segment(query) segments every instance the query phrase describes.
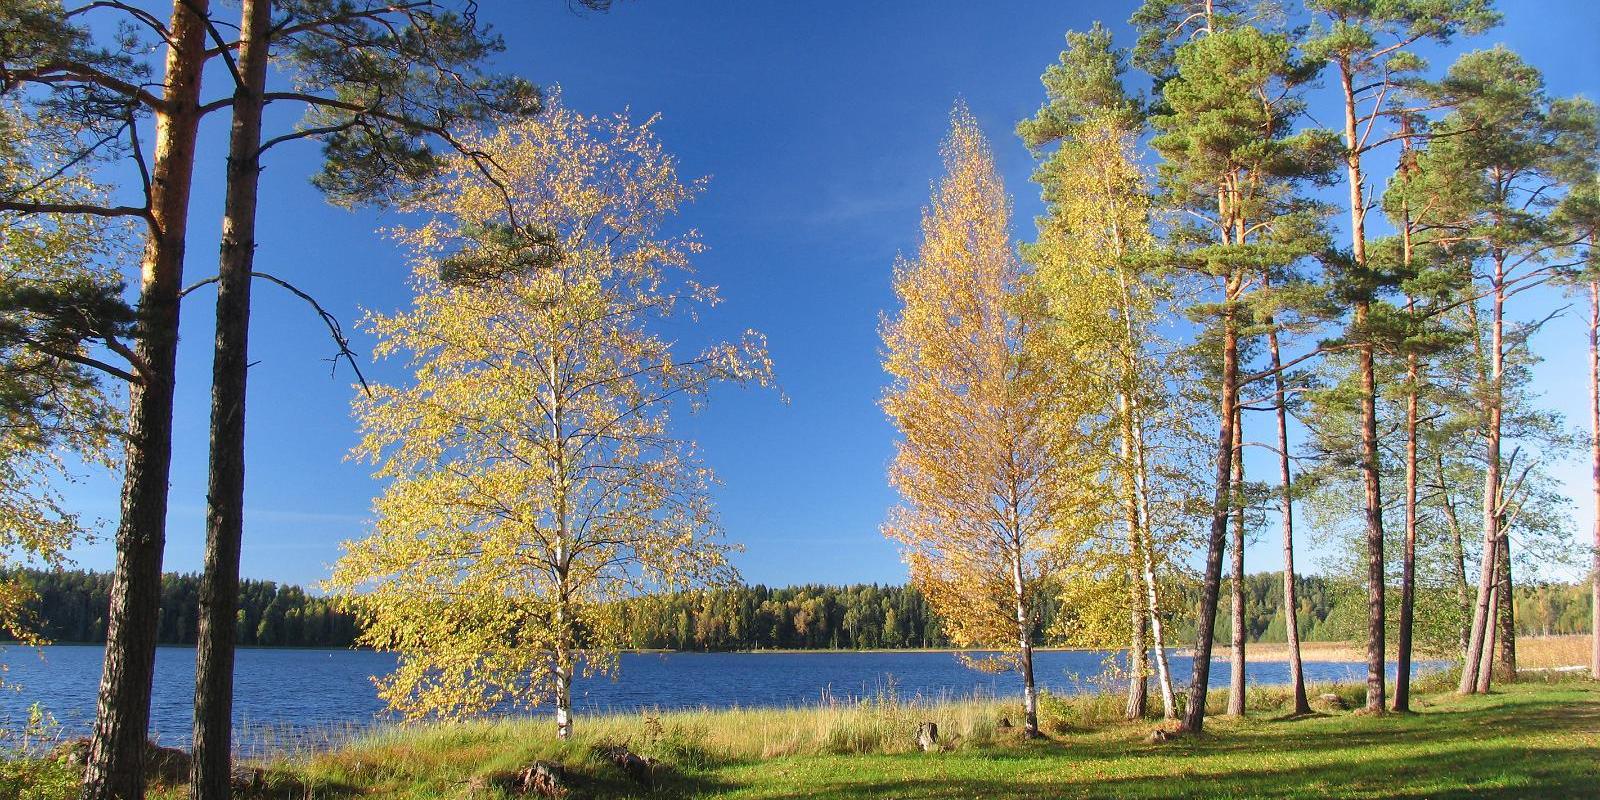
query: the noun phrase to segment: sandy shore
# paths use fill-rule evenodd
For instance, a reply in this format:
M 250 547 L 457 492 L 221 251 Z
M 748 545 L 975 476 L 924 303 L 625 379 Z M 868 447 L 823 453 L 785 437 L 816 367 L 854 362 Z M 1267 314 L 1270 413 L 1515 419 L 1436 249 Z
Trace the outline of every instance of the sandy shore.
M 1585 665 L 1588 658 L 1589 637 L 1584 635 L 1565 635 L 1561 636 L 1525 636 L 1517 638 L 1518 669 L 1553 669 Z M 1366 663 L 1366 648 L 1358 643 L 1346 642 L 1301 642 L 1302 659 L 1308 661 Z M 1250 643 L 1245 648 L 1246 661 L 1283 662 L 1288 661 L 1288 649 L 1285 643 Z M 1213 651 L 1213 658 L 1225 659 L 1231 657 L 1231 647 L 1219 645 Z M 1185 655 L 1191 654 L 1192 650 L 1187 648 L 1179 652 Z

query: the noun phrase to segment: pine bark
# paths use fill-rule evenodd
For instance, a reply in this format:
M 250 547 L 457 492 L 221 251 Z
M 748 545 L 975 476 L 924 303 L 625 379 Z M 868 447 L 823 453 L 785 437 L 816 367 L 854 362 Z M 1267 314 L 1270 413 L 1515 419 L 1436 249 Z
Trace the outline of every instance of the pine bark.
M 1365 329 L 1370 313 L 1369 285 L 1358 288 L 1362 295 L 1355 305 L 1354 325 L 1360 337 L 1358 343 L 1358 367 L 1361 390 L 1360 469 L 1363 481 L 1368 565 L 1368 665 L 1366 710 L 1374 713 L 1383 712 L 1385 703 L 1384 580 L 1383 528 L 1379 445 L 1377 429 L 1375 356 L 1373 343 Z M 1366 205 L 1353 69 L 1349 61 L 1341 59 L 1338 64 L 1344 103 L 1344 132 L 1353 260 L 1357 281 L 1369 282 L 1365 232 Z
M 1230 546 L 1231 566 L 1230 594 L 1231 612 L 1230 692 L 1227 713 L 1231 716 L 1243 716 L 1245 712 L 1246 674 L 1246 635 L 1244 607 L 1244 538 L 1245 508 L 1240 497 L 1233 507 L 1234 521 Z M 1232 482 L 1236 495 L 1243 488 L 1242 413 L 1236 403 L 1233 442 Z
M 1230 306 L 1223 311 L 1223 360 L 1220 391 L 1219 428 L 1215 462 L 1215 488 L 1194 654 L 1192 674 L 1181 730 L 1190 733 L 1203 733 L 1214 629 L 1220 591 L 1222 564 L 1226 541 L 1232 492 L 1231 484 L 1238 366 L 1237 333 L 1232 310 Z M 1234 292 L 1229 292 L 1229 301 L 1234 299 Z
M 1417 356 L 1413 353 L 1407 355 L 1406 441 L 1405 452 L 1405 538 L 1402 565 L 1400 610 L 1397 634 L 1397 670 L 1392 709 L 1398 712 L 1409 711 L 1409 697 L 1413 636 L 1413 622 L 1415 595 L 1415 563 L 1418 517 L 1418 394 L 1419 366 Z
M 1276 329 L 1269 320 L 1268 338 L 1269 352 L 1274 378 L 1274 408 L 1276 420 L 1280 473 L 1280 513 L 1283 536 L 1283 594 L 1286 634 L 1294 714 L 1306 714 L 1311 712 L 1305 685 L 1298 629 L 1298 601 L 1295 581 L 1292 478 L 1289 456 L 1285 379 L 1281 369 L 1281 357 Z
M 107 641 L 96 716 L 80 796 L 84 800 L 141 800 L 145 791 L 144 765 L 154 667 L 169 484 L 180 296 L 207 29 L 208 0 L 184 0 L 173 3 L 164 76 L 163 106 L 157 115 L 150 190 L 151 230 L 142 256 L 140 301 L 135 347 L 144 380 L 130 385 L 124 480 L 107 626 Z
M 245 429 L 251 284 L 259 187 L 261 132 L 270 44 L 271 0 L 244 0 L 237 66 L 240 78 L 233 99 L 222 241 L 219 262 L 210 425 L 210 459 L 205 567 L 200 588 L 190 797 L 194 800 L 227 800 L 231 795 L 232 705 L 245 480 Z
M 1515 644 L 1516 643 L 1513 575 L 1509 536 L 1503 532 L 1500 539 L 1497 579 L 1499 588 L 1499 603 L 1497 614 L 1499 629 L 1496 636 L 1496 661 L 1500 679 L 1509 682 L 1515 680 L 1517 672 Z
M 1593 513 L 1593 550 L 1591 568 L 1591 678 L 1600 678 L 1600 280 L 1591 280 L 1589 284 L 1590 300 L 1590 318 L 1588 334 L 1589 353 L 1591 447 L 1591 466 Z M 1591 250 L 1595 244 L 1591 238 Z
M 1465 694 L 1487 691 L 1489 680 L 1486 651 L 1492 652 L 1494 629 L 1492 594 L 1496 588 L 1499 542 L 1502 535 L 1501 461 L 1503 340 L 1503 318 L 1505 297 L 1503 257 L 1496 252 L 1491 300 L 1491 322 L 1488 384 L 1487 388 L 1485 434 L 1485 474 L 1483 488 L 1483 543 L 1477 601 L 1458 693 Z

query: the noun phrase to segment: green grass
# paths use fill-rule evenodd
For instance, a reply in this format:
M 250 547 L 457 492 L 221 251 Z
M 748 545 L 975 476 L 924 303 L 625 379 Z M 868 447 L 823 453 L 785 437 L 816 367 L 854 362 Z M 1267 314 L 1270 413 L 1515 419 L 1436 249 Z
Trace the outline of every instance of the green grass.
M 1087 797 L 1302 797 L 1309 798 L 1600 797 L 1600 683 L 1578 678 L 1533 679 L 1500 688 L 1487 697 L 1458 697 L 1448 691 L 1449 675 L 1427 677 L 1412 714 L 1376 716 L 1331 711 L 1292 719 L 1283 714 L 1284 692 L 1274 687 L 1252 692 L 1245 719 L 1210 718 L 1206 735 L 1150 745 L 1144 738 L 1160 721 L 1121 722 L 1119 696 L 1060 698 L 1046 703 L 1046 740 L 1027 742 L 999 720 L 1020 721 L 1011 703 L 977 701 L 946 703 L 886 696 L 807 709 L 680 712 L 581 718 L 573 741 L 556 741 L 546 719 L 421 726 L 391 730 L 329 751 L 305 754 L 269 764 L 269 788 L 255 796 L 299 800 L 410 800 L 504 796 L 496 789 L 482 790 L 484 776 L 506 774 L 539 758 L 562 762 L 577 778 L 581 797 L 858 798 Z M 641 787 L 596 754 L 595 747 L 616 742 L 662 760 L 668 768 L 653 791 Z M 934 720 L 955 743 L 947 752 L 917 753 L 912 734 L 922 720 Z M 1340 687 L 1339 694 L 1354 702 L 1361 687 Z M 158 790 L 156 797 L 181 797 L 181 788 Z M 55 800 L 51 791 L 27 796 Z

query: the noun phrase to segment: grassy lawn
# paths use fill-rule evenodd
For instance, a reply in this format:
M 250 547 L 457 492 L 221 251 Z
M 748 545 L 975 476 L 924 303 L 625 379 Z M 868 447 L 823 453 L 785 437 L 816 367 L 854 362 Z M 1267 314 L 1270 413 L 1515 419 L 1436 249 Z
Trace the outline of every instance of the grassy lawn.
M 1026 742 L 1001 719 L 1016 721 L 1017 709 L 1004 701 L 945 703 L 892 697 L 814 708 L 676 712 L 580 718 L 574 740 L 556 741 L 548 719 L 518 719 L 395 728 L 348 744 L 267 764 L 265 786 L 237 797 L 282 800 L 493 800 L 507 796 L 498 780 L 540 759 L 564 765 L 574 797 L 880 798 L 1105 797 L 1569 798 L 1600 797 L 1600 683 L 1572 676 L 1532 676 L 1482 697 L 1458 697 L 1447 690 L 1449 675 L 1435 675 L 1417 696 L 1416 713 L 1373 717 L 1339 710 L 1286 719 L 1281 686 L 1251 691 L 1246 719 L 1209 718 L 1206 735 L 1153 744 L 1144 738 L 1159 722 L 1121 722 L 1119 696 L 1052 698 L 1044 707 L 1045 740 Z M 50 759 L 0 761 L 0 795 L 39 800 L 73 798 L 77 773 Z M 662 762 L 653 790 L 638 784 L 598 753 L 614 743 Z M 937 722 L 949 747 L 945 752 L 919 753 L 912 732 L 924 720 Z M 167 786 L 152 792 L 160 800 L 186 797 L 185 787 Z M 1353 705 L 1363 689 L 1353 686 L 1337 689 Z
M 1373 718 L 1345 713 L 1290 720 L 1256 717 L 1241 722 L 1213 719 L 1207 737 L 1148 745 L 1137 735 L 1148 727 L 1124 726 L 1037 743 L 983 748 L 933 755 L 916 754 L 800 757 L 726 766 L 706 772 L 707 789 L 729 798 L 828 797 L 832 798 L 1085 797 L 1341 797 L 1356 798 L 1541 797 L 1600 797 L 1600 691 L 1592 685 L 1516 686 L 1485 698 L 1429 697 L 1416 714 Z
M 1027 743 L 996 721 L 1015 711 L 998 704 L 927 705 L 897 701 L 852 708 L 684 713 L 582 720 L 579 740 L 558 744 L 542 720 L 442 726 L 390 733 L 335 751 L 274 765 L 274 774 L 288 781 L 276 797 L 412 799 L 500 796 L 473 777 L 505 773 L 538 758 L 562 761 L 575 776 L 582 796 L 774 798 L 1173 797 L 1435 798 L 1468 797 L 1600 797 L 1600 683 L 1570 678 L 1518 683 L 1486 697 L 1458 697 L 1446 690 L 1419 696 L 1415 714 L 1373 717 L 1337 711 L 1288 720 L 1273 708 L 1282 696 L 1266 692 L 1250 701 L 1255 710 L 1243 720 L 1214 717 L 1206 735 L 1151 745 L 1144 738 L 1157 724 L 1113 722 L 1116 698 L 1059 702 L 1047 720 L 1050 737 Z M 653 792 L 640 788 L 592 752 L 596 744 L 621 742 L 670 766 Z M 923 718 L 935 719 L 958 740 L 949 752 L 916 753 L 910 733 Z M 1353 701 L 1360 689 L 1343 690 Z

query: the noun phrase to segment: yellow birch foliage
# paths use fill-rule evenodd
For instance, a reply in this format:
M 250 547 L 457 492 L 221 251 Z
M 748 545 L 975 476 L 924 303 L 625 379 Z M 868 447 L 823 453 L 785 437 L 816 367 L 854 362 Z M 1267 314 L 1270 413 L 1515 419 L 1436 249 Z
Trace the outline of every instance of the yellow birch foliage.
M 714 480 L 690 441 L 674 436 L 668 413 L 681 400 L 697 406 L 714 383 L 770 384 L 772 369 L 759 334 L 688 353 L 657 332 L 670 324 L 678 335 L 718 298 L 714 289 L 689 279 L 691 258 L 703 248 L 695 233 L 669 234 L 664 226 L 701 188 L 684 181 L 646 123 L 579 114 L 552 97 L 544 114 L 464 139 L 481 157 L 460 159 L 420 208 L 430 221 L 396 233 L 413 254 L 414 302 L 398 314 L 369 314 L 364 325 L 380 338 L 376 356 L 405 358 L 414 375 L 408 385 L 377 385 L 354 404 L 364 437 L 353 455 L 377 465 L 376 475 L 386 481 L 370 537 L 346 544 L 328 586 L 349 593 L 368 621 L 362 642 L 401 654 L 397 671 L 379 680 L 380 695 L 408 717 L 467 715 L 507 702 L 529 707 L 553 700 L 564 726 L 573 674 L 614 671 L 622 633 L 618 600 L 643 592 L 725 582 L 734 577 L 708 491 Z M 548 249 L 554 260 L 481 280 L 445 280 L 449 265 L 508 250 Z M 476 169 L 489 160 L 497 179 L 485 180 Z
M 897 316 L 884 322 L 885 367 L 894 381 L 881 404 L 902 434 L 888 476 L 902 498 L 883 530 L 901 546 L 913 582 L 944 620 L 947 633 L 960 646 L 1016 648 L 1019 642 L 1018 605 L 1030 628 L 1037 623 L 1039 602 L 1066 549 L 1057 541 L 1080 511 L 1093 505 L 1090 478 L 1098 472 L 1103 448 L 1087 440 L 1080 426 L 1084 398 L 1074 387 L 1074 370 L 1057 360 L 1058 353 L 1041 323 L 1035 297 L 1023 291 L 1024 271 L 1011 238 L 1010 205 L 989 148 L 974 119 L 959 105 L 942 148 L 944 175 L 923 215 L 921 244 L 915 259 L 900 259 L 894 271 L 894 288 L 902 306 Z
M 1045 192 L 1050 212 L 1039 220 L 1039 239 L 1027 252 L 1055 348 L 1081 369 L 1073 377 L 1088 416 L 1106 443 L 1105 470 L 1096 477 L 1104 489 L 1093 496 L 1097 504 L 1076 516 L 1081 532 L 1065 542 L 1073 551 L 1063 556 L 1058 633 L 1075 646 L 1126 647 L 1129 637 L 1129 619 L 1135 603 L 1144 604 L 1142 536 L 1147 536 L 1148 481 L 1141 478 L 1150 418 L 1160 413 L 1160 389 L 1145 352 L 1157 297 L 1138 272 L 1136 258 L 1150 249 L 1149 204 L 1144 179 L 1133 156 L 1134 140 L 1119 109 L 1093 111 L 1076 121 L 1035 175 Z

